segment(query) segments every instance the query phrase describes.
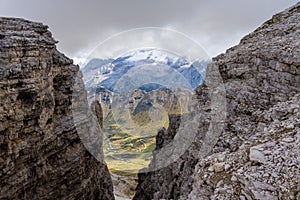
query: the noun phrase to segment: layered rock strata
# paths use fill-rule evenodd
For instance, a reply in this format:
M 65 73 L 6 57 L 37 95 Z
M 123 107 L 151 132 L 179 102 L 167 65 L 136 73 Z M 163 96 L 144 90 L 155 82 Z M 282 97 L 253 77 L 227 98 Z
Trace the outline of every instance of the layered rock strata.
M 0 18 L 0 149 L 0 199 L 113 199 L 112 182 L 106 165 L 97 161 L 86 149 L 80 139 L 73 118 L 72 105 L 74 80 L 81 80 L 81 73 L 78 66 L 73 65 L 73 61 L 65 56 L 56 49 L 55 41 L 45 25 L 21 19 Z M 81 91 L 81 103 L 87 104 L 85 91 Z

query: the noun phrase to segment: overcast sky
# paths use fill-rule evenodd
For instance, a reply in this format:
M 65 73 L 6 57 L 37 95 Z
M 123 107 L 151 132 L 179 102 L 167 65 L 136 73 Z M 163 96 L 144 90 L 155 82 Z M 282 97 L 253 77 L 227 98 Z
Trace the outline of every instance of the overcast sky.
M 283 10 L 298 2 L 294 0 L 185 0 L 76 0 L 0 0 L 0 16 L 19 17 L 41 22 L 48 25 L 56 40 L 59 41 L 58 48 L 67 55 L 77 60 L 84 57 L 102 41 L 115 34 L 129 29 L 145 27 L 162 27 L 182 32 L 201 44 L 209 56 L 214 56 L 225 51 L 228 48 L 238 43 L 241 38 L 255 29 L 274 14 Z

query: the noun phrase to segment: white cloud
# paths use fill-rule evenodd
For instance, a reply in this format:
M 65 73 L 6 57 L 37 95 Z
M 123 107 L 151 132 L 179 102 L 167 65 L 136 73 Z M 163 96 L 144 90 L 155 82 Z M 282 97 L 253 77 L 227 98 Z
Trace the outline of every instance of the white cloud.
M 247 34 L 260 25 L 274 14 L 298 2 L 294 0 L 250 0 L 246 1 L 236 0 L 228 0 L 224 1 L 216 0 L 162 0 L 143 1 L 139 0 L 112 0 L 108 1 L 102 0 L 89 0 L 85 1 L 79 0 L 53 0 L 49 1 L 31 0 L 1 0 L 0 12 L 2 16 L 10 16 L 26 18 L 31 20 L 38 21 L 48 24 L 56 39 L 60 41 L 58 45 L 59 49 L 69 56 L 74 57 L 81 58 L 83 54 L 95 48 L 97 44 L 112 35 L 125 30 L 142 27 L 169 27 L 190 36 L 202 45 L 207 51 L 212 56 L 224 51 L 231 46 L 237 43 L 241 38 L 241 36 Z

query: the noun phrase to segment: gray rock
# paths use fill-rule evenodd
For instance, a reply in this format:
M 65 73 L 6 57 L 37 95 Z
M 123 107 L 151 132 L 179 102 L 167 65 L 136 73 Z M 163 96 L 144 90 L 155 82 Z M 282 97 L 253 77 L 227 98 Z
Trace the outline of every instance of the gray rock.
M 250 148 L 250 152 L 249 157 L 250 161 L 253 161 L 261 163 L 266 163 L 267 160 L 266 159 L 263 153 L 254 147 L 255 148 L 251 147 L 253 148 Z
M 213 166 L 214 171 L 217 172 L 221 172 L 225 170 L 225 163 L 223 162 L 219 163 L 215 163 Z
M 181 158 L 166 168 L 147 173 L 139 174 L 139 183 L 136 189 L 136 195 L 134 199 L 294 199 L 299 195 L 300 187 L 299 183 L 300 177 L 300 150 L 299 139 L 300 115 L 293 110 L 299 110 L 300 100 L 300 48 L 299 44 L 300 32 L 300 2 L 296 5 L 274 16 L 260 27 L 242 39 L 240 44 L 227 50 L 225 54 L 220 55 L 213 59 L 213 63 L 218 67 L 226 89 L 227 111 L 227 117 L 223 131 L 217 143 L 212 150 L 210 156 L 203 158 L 198 157 L 202 144 L 203 134 L 207 132 L 211 115 L 208 109 L 200 109 L 209 107 L 212 97 L 208 91 L 206 83 L 196 89 L 195 97 L 198 101 L 199 111 L 202 115 L 199 128 L 194 142 Z M 171 121 L 168 130 L 160 133 L 157 137 L 161 144 L 167 144 L 176 135 L 177 121 Z M 216 162 L 215 158 L 221 153 L 225 154 L 225 162 L 231 165 L 230 170 L 219 173 L 213 173 L 210 166 Z M 289 142 L 281 142 L 285 138 L 295 138 Z M 231 180 L 232 175 L 237 176 L 237 181 Z M 156 162 L 155 154 L 151 164 Z M 249 162 L 249 152 L 251 160 L 259 162 Z M 223 179 L 225 184 L 218 184 Z
M 72 60 L 66 57 L 56 49 L 55 41 L 45 25 L 21 19 L 0 18 L 0 149 L 0 199 L 114 199 L 112 182 L 106 165 L 97 161 L 86 149 L 79 138 L 73 119 L 72 108 L 74 104 L 72 100 L 73 84 L 75 79 L 81 80 L 81 73 L 78 66 L 74 65 Z M 78 99 L 84 107 L 88 107 L 85 91 L 81 90 Z M 82 124 L 89 126 L 88 120 Z M 100 149 L 102 143 L 98 140 Z

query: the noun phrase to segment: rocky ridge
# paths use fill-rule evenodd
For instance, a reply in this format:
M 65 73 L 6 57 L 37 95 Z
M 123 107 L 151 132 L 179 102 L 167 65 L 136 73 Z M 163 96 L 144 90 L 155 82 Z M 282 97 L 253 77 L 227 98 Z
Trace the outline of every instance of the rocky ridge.
M 185 153 L 178 160 L 167 167 L 151 172 L 139 173 L 139 181 L 134 199 L 300 199 L 300 193 L 299 183 L 300 177 L 300 151 L 299 147 L 300 127 L 299 102 L 300 92 L 300 2 L 296 5 L 274 16 L 253 32 L 242 39 L 239 45 L 229 49 L 225 53 L 213 59 L 213 65 L 217 66 L 222 77 L 226 91 L 227 109 L 227 116 L 221 136 L 209 156 L 203 159 L 199 157 L 197 153 L 200 149 L 203 135 L 208 129 L 211 109 L 209 109 L 211 98 L 206 82 L 201 86 L 197 88 L 195 96 L 201 109 L 202 116 L 198 131 L 198 135 L 193 143 Z M 180 119 L 175 117 L 170 122 L 169 129 L 160 131 L 157 137 L 157 149 L 161 148 L 172 140 L 175 135 L 180 123 Z M 155 153 L 150 168 L 156 164 Z
M 97 161 L 86 149 L 78 136 L 72 113 L 72 96 L 74 79 L 81 80 L 82 76 L 78 66 L 74 65 L 72 60 L 66 57 L 55 48 L 55 41 L 45 25 L 21 19 L 0 18 L 0 149 L 0 199 L 114 199 L 111 179 L 106 165 Z M 80 97 L 83 104 L 87 105 L 86 94 L 83 90 Z

